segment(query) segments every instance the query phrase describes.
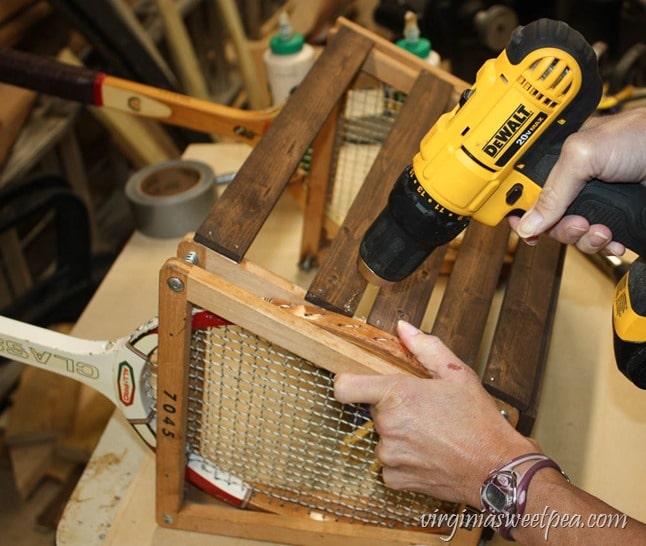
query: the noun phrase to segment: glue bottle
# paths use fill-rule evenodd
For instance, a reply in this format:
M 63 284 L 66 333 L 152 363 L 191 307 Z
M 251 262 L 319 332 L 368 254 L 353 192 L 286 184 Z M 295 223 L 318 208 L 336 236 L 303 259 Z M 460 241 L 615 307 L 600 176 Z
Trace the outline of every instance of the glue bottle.
M 420 31 L 417 20 L 417 15 L 411 11 L 407 11 L 405 15 L 405 25 L 403 33 L 404 37 L 396 42 L 397 46 L 402 48 L 425 60 L 431 65 L 440 67 L 441 62 L 441 56 L 434 50 L 432 50 L 431 43 L 428 39 L 420 36 Z
M 288 15 L 284 10 L 280 15 L 279 22 L 279 32 L 270 38 L 270 47 L 265 52 L 263 57 L 274 106 L 284 103 L 294 89 L 303 79 L 313 64 L 314 58 L 314 50 L 310 45 L 305 43 L 303 35 L 293 31 Z
M 404 19 L 405 24 L 403 33 L 404 37 L 396 42 L 397 46 L 408 51 L 418 57 L 424 60 L 431 65 L 439 67 L 441 63 L 441 58 L 439 54 L 431 48 L 431 42 L 427 39 L 420 36 L 420 31 L 417 20 L 417 15 L 411 11 L 406 11 Z M 385 97 L 385 107 L 386 115 L 393 116 L 398 112 L 406 98 L 406 94 L 389 86 L 384 87 Z

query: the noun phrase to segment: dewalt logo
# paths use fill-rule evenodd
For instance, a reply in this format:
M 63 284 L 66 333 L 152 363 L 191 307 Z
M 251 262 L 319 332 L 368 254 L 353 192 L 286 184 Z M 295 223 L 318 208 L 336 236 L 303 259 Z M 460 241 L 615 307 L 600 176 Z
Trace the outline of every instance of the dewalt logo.
M 521 103 L 516 109 L 498 129 L 492 137 L 483 148 L 483 151 L 494 159 L 498 154 L 515 136 L 523 127 L 525 123 L 534 113 L 529 110 Z

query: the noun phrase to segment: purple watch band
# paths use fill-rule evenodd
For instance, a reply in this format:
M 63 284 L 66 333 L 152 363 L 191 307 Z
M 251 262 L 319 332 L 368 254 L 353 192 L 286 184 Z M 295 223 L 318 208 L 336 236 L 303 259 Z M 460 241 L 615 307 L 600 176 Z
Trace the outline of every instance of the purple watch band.
M 527 498 L 527 490 L 534 475 L 540 470 L 544 468 L 551 468 L 555 469 L 562 474 L 561 468 L 552 460 L 548 458 L 537 462 L 530 467 L 522 476 L 518 484 L 517 493 L 517 513 L 521 515 L 524 514 Z
M 520 521 L 525 511 L 527 499 L 527 490 L 532 479 L 537 472 L 544 468 L 552 468 L 558 471 L 567 478 L 558 465 L 546 455 L 538 453 L 531 453 L 516 458 L 493 470 L 481 488 L 481 498 L 483 509 L 488 513 L 505 517 L 505 519 L 500 519 L 501 523 L 495 530 L 505 539 L 512 540 L 510 533 Z M 506 497 L 505 508 L 494 508 L 487 500 L 486 490 L 493 484 L 499 488 Z M 518 466 L 531 461 L 536 461 L 522 475 L 514 470 Z

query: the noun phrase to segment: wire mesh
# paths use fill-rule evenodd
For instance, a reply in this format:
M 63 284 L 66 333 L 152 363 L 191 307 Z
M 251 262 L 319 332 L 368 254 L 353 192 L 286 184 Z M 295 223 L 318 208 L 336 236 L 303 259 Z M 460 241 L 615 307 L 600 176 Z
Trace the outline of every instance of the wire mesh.
M 393 527 L 418 528 L 422 515 L 436 510 L 455 512 L 455 506 L 421 494 L 391 490 L 384 485 L 374 451 L 378 438 L 372 427 L 368 409 L 361 405 L 338 404 L 333 395 L 333 377 L 331 373 L 236 326 L 223 327 L 194 332 L 189 382 L 188 451 L 198 454 L 224 472 L 244 481 L 283 510 L 286 505 L 306 508 L 310 517 Z
M 405 99 L 404 94 L 380 83 L 374 85 L 352 89 L 348 91 L 342 115 L 339 121 L 336 151 L 333 161 L 335 165 L 333 182 L 328 202 L 327 215 L 336 225 L 341 225 L 356 195 L 366 178 Z

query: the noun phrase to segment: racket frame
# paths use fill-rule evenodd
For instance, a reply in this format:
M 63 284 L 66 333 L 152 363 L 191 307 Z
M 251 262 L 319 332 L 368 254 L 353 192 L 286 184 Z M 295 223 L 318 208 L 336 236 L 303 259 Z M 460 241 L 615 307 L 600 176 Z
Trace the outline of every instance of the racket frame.
M 146 390 L 146 386 L 141 379 L 148 361 L 148 356 L 157 348 L 157 318 L 153 319 L 140 327 L 129 336 L 112 341 L 79 339 L 2 316 L 0 316 L 0 356 L 15 360 L 80 382 L 97 391 L 113 402 L 147 445 L 154 450 L 156 444 L 155 431 L 155 401 Z
M 161 525 L 178 529 L 304 545 L 324 544 L 375 545 L 410 544 L 437 545 L 445 543 L 439 534 L 406 529 L 396 529 L 295 516 L 291 508 L 282 514 L 235 509 L 223 503 L 205 503 L 203 497 L 197 503 L 188 493 L 184 469 L 190 461 L 187 457 L 187 416 L 190 328 L 185 327 L 195 307 L 209 311 L 333 373 L 348 372 L 366 374 L 416 374 L 404 360 L 401 368 L 376 353 L 322 327 L 293 311 L 304 303 L 301 289 L 248 261 L 236 264 L 212 251 L 190 242 L 190 235 L 179 247 L 181 256 L 188 250 L 199 253 L 198 263 L 208 264 L 209 270 L 178 258 L 170 258 L 160 271 L 160 291 L 158 366 L 158 423 L 156 481 L 156 516 Z M 478 530 L 458 529 L 452 543 L 460 545 L 477 544 L 480 534 Z M 292 306 L 276 305 L 270 301 L 274 298 L 291 302 Z

